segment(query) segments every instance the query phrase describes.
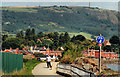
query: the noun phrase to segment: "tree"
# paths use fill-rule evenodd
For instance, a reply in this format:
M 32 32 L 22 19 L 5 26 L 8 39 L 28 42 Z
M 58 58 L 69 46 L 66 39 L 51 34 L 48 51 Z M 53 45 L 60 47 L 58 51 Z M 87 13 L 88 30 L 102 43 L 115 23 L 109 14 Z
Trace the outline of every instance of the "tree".
M 35 44 L 39 47 L 43 46 L 42 45 L 42 42 L 39 41 Z
M 43 36 L 43 32 L 40 32 L 37 34 L 38 38 L 42 38 Z
M 35 30 L 36 29 L 32 28 L 31 35 L 35 35 Z
M 119 37 L 115 35 L 110 38 L 110 43 L 113 44 L 119 44 L 120 39 L 119 38 Z
M 37 35 L 30 35 L 29 38 L 31 40 L 35 40 L 33 41 L 37 42 Z
M 24 38 L 24 34 L 23 31 L 21 31 L 17 33 L 16 36 L 16 37 L 20 38 Z
M 8 38 L 8 35 L 4 34 L 3 36 L 2 34 L 2 41 L 3 41 L 7 40 L 5 39 Z
M 29 27 L 26 31 L 25 35 L 25 39 L 29 39 L 30 40 L 31 31 Z
M 2 44 L 2 48 L 3 50 L 5 49 L 14 48 L 12 49 L 20 48 L 21 42 L 22 40 L 18 38 L 8 38 L 10 39 L 6 39 Z
M 104 50 L 108 51 L 111 51 L 111 46 L 107 45 L 108 46 L 104 46 L 103 50 L 106 51 Z
M 98 42 L 95 46 L 95 50 L 99 50 L 100 48 L 98 44 Z
M 64 35 L 65 34 L 61 33 L 59 39 L 59 46 L 62 46 L 64 43 Z
M 35 40 L 33 40 L 29 41 L 29 44 L 27 45 L 31 46 L 35 46 L 37 44 L 33 41 Z
M 52 39 L 57 40 L 59 41 L 59 33 L 58 32 L 54 32 L 54 38 Z
M 85 37 L 81 35 L 77 35 L 75 38 L 75 40 L 83 41 L 87 39 Z
M 82 42 L 81 43 L 80 45 L 82 46 L 79 46 L 85 49 L 92 48 L 90 47 L 95 47 L 94 43 L 93 45 L 92 42 L 90 40 L 86 40 Z
M 25 49 L 25 45 L 23 44 L 21 44 L 20 47 L 21 51 L 24 47 Z
M 54 38 L 53 43 L 54 41 L 53 45 L 55 49 L 59 46 L 59 33 L 58 32 L 54 32 L 54 35 L 55 33 L 53 40 Z
M 77 39 L 75 39 L 75 35 L 71 38 L 71 42 L 73 42 Z
M 96 40 L 96 37 L 92 35 L 91 38 L 95 40 Z
M 48 35 L 49 38 L 54 38 L 54 36 L 55 36 L 53 32 L 49 32 Z
M 72 51 L 73 50 L 77 48 L 77 47 L 74 43 L 70 42 L 69 42 L 65 44 L 64 45 L 63 47 L 65 51 L 70 50 Z
M 64 43 L 66 43 L 70 41 L 70 37 L 68 33 L 69 32 L 65 32 L 64 37 Z
M 50 45 L 49 46 L 53 44 L 52 40 L 42 40 L 42 45 L 46 46 Z
M 53 37 L 58 36 L 59 36 L 59 33 L 58 32 L 54 32 L 55 36 Z

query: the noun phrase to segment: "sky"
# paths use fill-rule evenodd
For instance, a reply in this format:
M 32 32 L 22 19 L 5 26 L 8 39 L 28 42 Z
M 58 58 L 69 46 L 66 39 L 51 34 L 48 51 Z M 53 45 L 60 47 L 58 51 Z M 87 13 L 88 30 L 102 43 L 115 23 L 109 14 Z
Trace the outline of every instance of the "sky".
M 39 5 L 34 2 L 44 2 L 46 3 L 41 3 L 43 4 L 39 3 L 41 5 L 48 5 L 46 2 L 58 2 L 57 5 L 68 5 L 66 4 L 72 5 L 70 4 L 69 3 L 69 2 L 73 2 L 72 3 L 77 6 L 78 4 L 83 6 L 87 6 L 86 5 L 77 3 L 76 4 L 73 3 L 75 2 L 90 2 L 88 1 L 93 2 L 98 2 L 96 3 L 91 3 L 92 8 L 93 7 L 97 7 L 105 9 L 116 10 L 118 11 L 118 3 L 120 0 L 0 0 L 1 2 L 0 3 L 0 7 L 3 6 L 26 6 L 24 5 L 29 6 L 27 5 L 31 6 L 30 5 L 32 6 L 37 5 Z M 103 2 L 108 2 L 106 3 L 113 2 L 111 4 L 101 3 Z M 58 3 L 61 2 L 67 2 L 67 4 L 63 3 Z M 32 5 L 31 3 L 25 3 L 28 2 L 32 2 Z M 5 2 L 9 2 L 10 3 L 5 3 Z M 15 2 L 17 2 L 19 3 L 13 3 Z M 23 3 L 20 3 L 18 2 L 22 2 Z M 113 3 L 114 2 L 116 3 Z M 34 5 L 33 4 L 34 3 Z
M 88 1 L 95 2 L 119 2 L 120 0 L 0 0 L 2 2 L 90 2 Z

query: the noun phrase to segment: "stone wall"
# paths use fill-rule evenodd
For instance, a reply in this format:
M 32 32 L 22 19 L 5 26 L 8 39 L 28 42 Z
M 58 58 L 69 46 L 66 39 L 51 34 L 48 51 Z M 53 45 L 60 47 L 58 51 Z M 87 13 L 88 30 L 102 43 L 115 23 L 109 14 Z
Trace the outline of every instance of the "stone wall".
M 73 65 L 77 66 L 81 68 L 89 71 L 94 72 L 97 74 L 99 73 L 99 60 L 94 58 L 90 58 L 80 57 L 78 59 L 77 57 Z M 101 72 L 103 72 L 109 70 L 111 70 L 104 65 L 101 65 Z

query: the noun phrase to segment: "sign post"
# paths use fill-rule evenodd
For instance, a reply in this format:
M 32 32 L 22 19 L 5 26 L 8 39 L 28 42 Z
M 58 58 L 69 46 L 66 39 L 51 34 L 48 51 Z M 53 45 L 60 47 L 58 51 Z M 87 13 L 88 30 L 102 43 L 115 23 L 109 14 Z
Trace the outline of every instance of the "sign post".
M 101 35 L 97 37 L 97 42 L 98 42 L 100 47 L 99 56 L 99 71 L 101 74 L 101 48 L 102 44 L 104 41 L 104 37 L 102 37 Z

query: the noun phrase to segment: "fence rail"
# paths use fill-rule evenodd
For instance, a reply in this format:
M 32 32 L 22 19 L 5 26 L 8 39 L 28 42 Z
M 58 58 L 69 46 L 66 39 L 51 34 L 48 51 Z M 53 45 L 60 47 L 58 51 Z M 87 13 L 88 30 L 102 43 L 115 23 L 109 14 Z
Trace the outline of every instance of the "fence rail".
M 6 51 L 5 53 L 4 52 L 0 53 L 1 55 L 2 53 L 2 72 L 5 73 L 12 73 L 12 72 L 21 70 L 23 67 L 23 55 L 19 54 L 7 53 Z
M 76 66 L 69 64 L 58 64 L 57 67 L 57 71 L 68 74 L 74 77 L 95 77 L 95 73 L 93 72 L 88 71 L 84 69 L 82 69 Z
M 67 64 L 58 64 L 57 67 L 57 71 L 65 73 L 71 75 L 71 65 Z

